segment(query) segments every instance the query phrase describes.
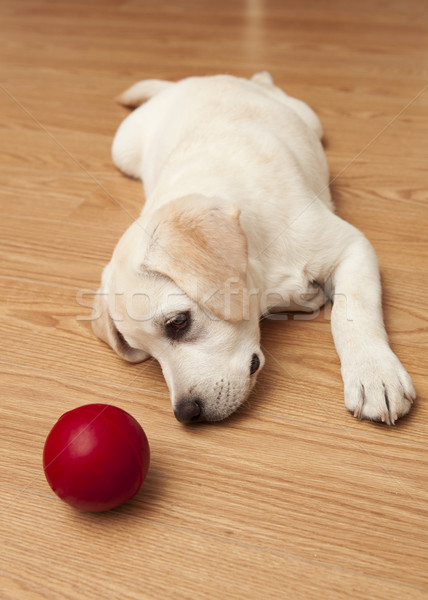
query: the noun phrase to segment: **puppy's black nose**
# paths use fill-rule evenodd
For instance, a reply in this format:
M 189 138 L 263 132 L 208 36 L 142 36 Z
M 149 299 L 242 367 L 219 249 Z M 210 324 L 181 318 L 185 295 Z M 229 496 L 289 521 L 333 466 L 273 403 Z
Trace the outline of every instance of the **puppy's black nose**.
M 178 404 L 174 410 L 175 417 L 179 422 L 184 423 L 196 422 L 201 420 L 202 414 L 201 401 L 198 399 L 184 399 Z
M 250 375 L 252 375 L 259 369 L 260 365 L 260 360 L 257 354 L 253 354 L 252 357 L 250 367 Z

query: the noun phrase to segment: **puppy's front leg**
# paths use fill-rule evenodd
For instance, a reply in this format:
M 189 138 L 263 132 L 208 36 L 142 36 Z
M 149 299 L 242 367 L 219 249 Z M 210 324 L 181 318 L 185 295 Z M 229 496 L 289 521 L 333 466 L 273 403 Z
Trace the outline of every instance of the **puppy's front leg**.
M 416 395 L 410 377 L 390 348 L 382 317 L 380 277 L 376 255 L 370 243 L 357 229 L 335 217 L 340 227 L 337 239 L 342 241 L 337 244 L 335 263 L 332 275 L 332 290 L 333 304 L 331 325 L 335 343 L 341 362 L 342 377 L 344 381 L 345 405 L 359 419 L 364 418 L 393 424 L 400 417 L 408 412 Z

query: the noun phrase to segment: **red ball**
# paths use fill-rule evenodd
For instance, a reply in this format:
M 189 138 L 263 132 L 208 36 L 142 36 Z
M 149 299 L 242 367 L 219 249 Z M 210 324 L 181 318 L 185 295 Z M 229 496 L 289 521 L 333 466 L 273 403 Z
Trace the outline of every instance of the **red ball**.
M 43 461 L 45 475 L 53 491 L 63 500 L 75 508 L 88 511 L 104 511 L 117 507 L 137 494 L 147 474 L 150 460 L 150 451 L 147 438 L 141 426 L 130 414 L 119 408 L 104 404 L 88 404 L 67 412 L 61 416 L 48 435 L 44 446 Z

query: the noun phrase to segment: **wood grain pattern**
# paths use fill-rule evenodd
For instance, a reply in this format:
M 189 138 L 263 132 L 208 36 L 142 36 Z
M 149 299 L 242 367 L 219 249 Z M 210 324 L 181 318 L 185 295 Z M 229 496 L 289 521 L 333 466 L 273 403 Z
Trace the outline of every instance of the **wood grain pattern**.
M 373 575 L 390 570 L 389 578 L 393 581 L 426 586 L 427 574 L 413 567 L 402 573 L 399 566 L 404 556 L 413 566 L 424 549 L 425 531 L 420 530 L 419 519 L 427 500 L 427 491 L 419 484 L 427 469 L 427 456 L 422 451 L 417 459 L 408 444 L 393 440 L 383 442 L 359 432 L 335 431 L 312 424 L 289 421 L 285 423 L 275 415 L 261 415 L 256 419 L 249 419 L 240 414 L 220 426 L 205 426 L 185 429 L 170 419 L 168 403 L 146 393 L 144 405 L 140 405 L 138 390 L 114 390 L 93 384 L 89 392 L 85 381 L 63 381 L 61 375 L 27 373 L 21 369 L 18 378 L 5 376 L 5 382 L 14 395 L 40 401 L 22 416 L 23 402 L 4 411 L 3 424 L 8 437 L 14 439 L 20 432 L 28 431 L 25 443 L 11 453 L 11 462 L 6 466 L 5 475 L 15 486 L 16 497 L 15 510 L 21 501 L 22 490 L 43 494 L 47 491 L 39 463 L 44 440 L 50 426 L 46 415 L 57 402 L 58 388 L 65 391 L 64 410 L 86 401 L 94 394 L 131 412 L 142 422 L 152 443 L 153 458 L 151 474 L 139 497 L 117 512 L 203 535 L 228 539 L 273 553 L 292 555 L 297 544 L 300 557 L 309 560 L 317 558 L 319 562 Z M 25 465 L 26 472 L 12 480 L 16 466 Z M 30 461 L 25 450 L 33 448 L 38 449 Z M 194 461 L 194 444 L 203 460 Z M 195 506 L 204 516 L 195 521 Z M 49 505 L 56 505 L 55 497 L 47 495 Z M 260 487 L 270 493 L 261 497 Z M 180 436 L 180 447 L 176 446 L 176 436 Z M 362 513 L 366 517 L 355 526 Z M 57 507 L 64 514 L 68 509 Z
M 428 278 L 427 192 L 428 108 L 427 72 L 428 6 L 418 0 L 354 3 L 332 0 L 327 7 L 315 0 L 292 3 L 276 0 L 162 1 L 105 0 L 50 3 L 46 0 L 3 0 L 1 21 L 0 158 L 0 371 L 2 384 L 0 454 L 0 595 L 7 600 L 202 599 L 296 599 L 421 600 L 428 596 L 427 314 Z M 337 213 L 364 231 L 377 250 L 383 279 L 385 318 L 392 346 L 412 376 L 419 396 L 412 413 L 392 428 L 354 420 L 344 408 L 340 367 L 331 336 L 329 306 L 307 319 L 298 314 L 262 322 L 262 344 L 267 360 L 252 396 L 241 410 L 223 423 L 186 428 L 175 421 L 160 366 L 152 359 L 140 365 L 127 365 L 92 335 L 89 320 L 91 297 L 119 236 L 141 209 L 143 198 L 141 184 L 123 177 L 110 161 L 110 145 L 117 126 L 127 113 L 113 99 L 130 84 L 143 77 L 178 78 L 222 72 L 246 76 L 268 68 L 281 88 L 311 104 L 322 118 Z M 116 510 L 102 515 L 81 514 L 67 507 L 50 492 L 40 464 L 45 436 L 64 411 L 92 401 L 113 403 L 132 413 L 143 424 L 151 444 L 153 465 L 138 497 Z

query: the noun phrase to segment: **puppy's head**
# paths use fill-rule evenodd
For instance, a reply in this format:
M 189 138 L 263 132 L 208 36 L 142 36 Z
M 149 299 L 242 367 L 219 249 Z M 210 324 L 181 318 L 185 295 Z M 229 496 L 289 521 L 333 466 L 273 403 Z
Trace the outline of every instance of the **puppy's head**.
M 95 333 L 125 359 L 131 362 L 140 362 L 152 355 L 159 361 L 169 388 L 174 412 L 179 421 L 220 420 L 234 412 L 246 399 L 255 382 L 256 376 L 264 361 L 259 344 L 258 308 L 252 308 L 246 284 L 247 254 L 247 240 L 239 222 L 239 212 L 235 207 L 214 199 L 192 196 L 161 207 L 147 220 L 142 217 L 131 225 L 118 243 L 111 261 L 104 270 L 101 286 L 94 305 L 93 326 Z

